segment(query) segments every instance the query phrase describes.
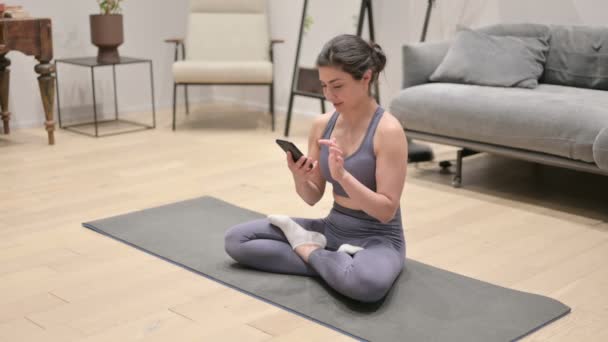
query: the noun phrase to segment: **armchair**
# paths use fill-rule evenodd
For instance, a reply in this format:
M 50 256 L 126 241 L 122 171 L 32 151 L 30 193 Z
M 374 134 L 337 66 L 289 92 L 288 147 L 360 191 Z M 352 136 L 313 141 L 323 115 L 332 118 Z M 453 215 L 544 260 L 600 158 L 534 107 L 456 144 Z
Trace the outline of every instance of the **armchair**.
M 272 130 L 275 130 L 274 96 L 274 44 L 285 42 L 279 39 L 270 39 L 266 0 L 190 0 L 190 13 L 188 19 L 187 35 L 185 39 L 175 38 L 164 40 L 175 45 L 175 58 L 172 69 L 174 79 L 173 96 L 173 118 L 172 129 L 176 130 L 176 100 L 178 87 L 183 85 L 187 115 L 189 112 L 188 87 L 195 85 L 224 85 L 269 86 L 269 106 Z M 181 50 L 181 59 L 178 58 Z

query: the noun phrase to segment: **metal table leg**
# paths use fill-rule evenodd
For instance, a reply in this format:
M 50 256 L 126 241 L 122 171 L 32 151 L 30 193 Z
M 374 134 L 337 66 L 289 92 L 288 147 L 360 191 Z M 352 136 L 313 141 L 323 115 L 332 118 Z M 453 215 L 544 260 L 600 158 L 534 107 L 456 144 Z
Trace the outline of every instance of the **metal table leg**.
M 91 67 L 91 73 L 92 87 L 93 103 L 94 119 L 95 133 L 95 137 L 98 137 L 98 121 L 96 103 L 95 81 L 94 74 L 94 67 Z
M 153 120 L 153 124 L 152 128 L 156 128 L 156 122 L 155 103 L 155 96 L 154 85 L 153 66 L 153 62 L 151 61 L 149 62 L 150 68 L 150 76 L 151 92 L 152 104 Z
M 115 66 L 113 63 L 112 67 L 113 71 L 113 79 L 114 93 L 115 111 L 115 120 L 118 120 L 118 111 L 117 98 L 117 94 L 116 75 Z

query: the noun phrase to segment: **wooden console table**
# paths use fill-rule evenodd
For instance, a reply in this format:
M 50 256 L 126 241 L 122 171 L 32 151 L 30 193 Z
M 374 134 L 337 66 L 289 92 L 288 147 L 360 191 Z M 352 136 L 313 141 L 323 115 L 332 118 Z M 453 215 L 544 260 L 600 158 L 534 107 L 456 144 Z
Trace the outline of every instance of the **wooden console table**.
M 45 125 L 48 135 L 48 144 L 53 146 L 55 123 L 53 117 L 55 86 L 54 65 L 50 63 L 53 57 L 51 20 L 46 18 L 36 18 L 16 19 L 2 18 L 0 22 L 0 99 L 1 115 L 5 135 L 10 133 L 9 123 L 10 115 L 8 108 L 10 69 L 9 71 L 10 61 L 5 55 L 11 51 L 19 51 L 29 56 L 33 56 L 40 62 L 34 67 L 35 72 L 39 74 L 38 81 L 46 118 Z

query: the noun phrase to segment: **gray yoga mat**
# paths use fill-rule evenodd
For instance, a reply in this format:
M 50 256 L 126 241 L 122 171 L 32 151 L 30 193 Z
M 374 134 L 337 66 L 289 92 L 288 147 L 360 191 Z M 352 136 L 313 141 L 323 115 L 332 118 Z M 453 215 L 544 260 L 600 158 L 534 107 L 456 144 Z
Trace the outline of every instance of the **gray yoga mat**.
M 404 270 L 385 299 L 379 303 L 363 304 L 346 298 L 325 285 L 319 278 L 268 273 L 245 268 L 233 262 L 223 249 L 224 232 L 235 224 L 262 217 L 262 214 L 238 207 L 212 197 L 194 199 L 85 223 L 85 227 L 107 235 L 243 292 L 361 340 L 384 341 L 509 341 L 518 339 L 569 313 L 570 308 L 555 300 L 542 296 L 508 289 L 446 271 L 409 259 Z

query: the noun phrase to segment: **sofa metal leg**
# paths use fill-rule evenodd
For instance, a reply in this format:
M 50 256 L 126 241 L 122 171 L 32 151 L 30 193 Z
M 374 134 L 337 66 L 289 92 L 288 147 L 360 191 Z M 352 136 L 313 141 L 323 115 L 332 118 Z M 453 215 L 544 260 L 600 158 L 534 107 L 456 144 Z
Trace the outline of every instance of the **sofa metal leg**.
M 455 188 L 459 188 L 461 187 L 462 179 L 462 150 L 459 150 L 457 153 L 456 173 L 453 177 L 452 182 L 452 186 Z
M 460 188 L 462 183 L 462 168 L 463 158 L 469 156 L 477 154 L 479 152 L 464 148 L 457 151 L 456 168 L 456 173 L 453 178 L 452 183 L 453 187 L 458 188 Z

